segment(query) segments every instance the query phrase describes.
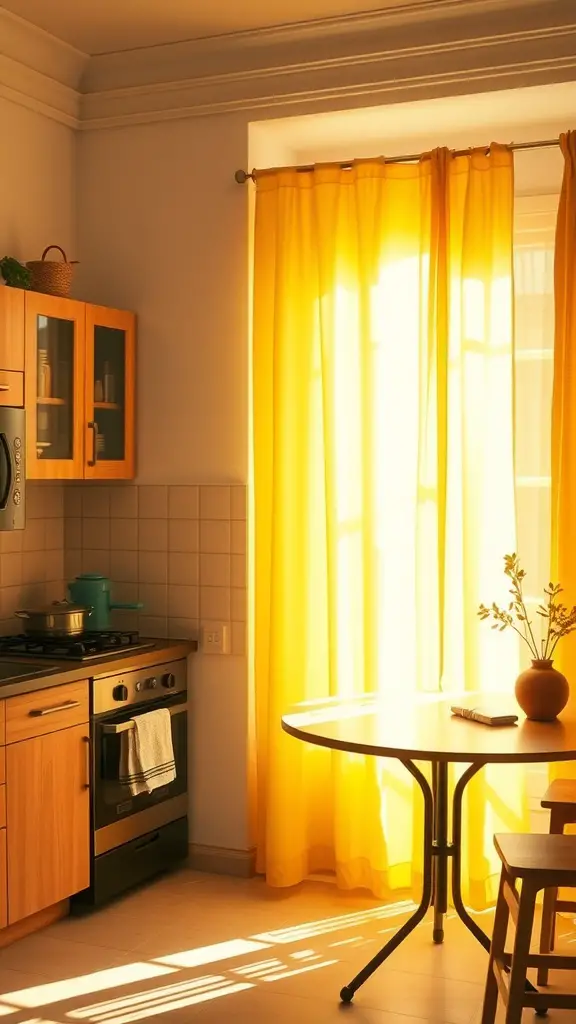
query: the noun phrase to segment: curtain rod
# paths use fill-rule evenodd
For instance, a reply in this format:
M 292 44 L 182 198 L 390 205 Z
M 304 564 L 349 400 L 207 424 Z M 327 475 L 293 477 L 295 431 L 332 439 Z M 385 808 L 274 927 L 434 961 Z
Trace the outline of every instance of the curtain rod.
M 314 165 L 303 165 L 292 168 L 277 168 L 255 169 L 250 172 L 240 169 L 235 172 L 235 181 L 239 184 L 244 184 L 250 179 L 255 181 L 257 176 L 262 173 L 290 169 L 299 172 L 309 172 L 314 170 Z M 551 148 L 559 145 L 559 139 L 541 140 L 533 142 L 513 143 L 509 144 L 508 148 L 515 151 L 545 148 Z M 411 154 L 387 158 L 380 158 L 383 162 L 391 164 L 403 162 L 416 162 L 420 159 L 422 154 Z M 325 167 L 338 167 L 343 170 L 348 170 L 352 168 L 355 161 L 336 161 L 321 164 Z M 468 154 L 476 147 L 471 147 L 467 149 L 451 151 L 454 156 L 463 156 Z

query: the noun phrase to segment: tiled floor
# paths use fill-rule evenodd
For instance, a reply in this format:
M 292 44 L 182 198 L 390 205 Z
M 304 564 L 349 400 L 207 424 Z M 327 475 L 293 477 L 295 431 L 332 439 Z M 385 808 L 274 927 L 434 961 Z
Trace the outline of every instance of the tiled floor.
M 262 881 L 219 878 L 183 870 L 136 892 L 109 907 L 87 917 L 67 919 L 0 952 L 0 1016 L 7 1016 L 11 1024 L 129 1024 L 142 1020 L 198 1024 L 360 1024 L 478 1024 L 487 959 L 479 945 L 453 917 L 448 920 L 445 946 L 433 946 L 429 921 L 422 925 L 359 992 L 352 1006 L 340 1006 L 338 991 L 374 953 L 405 917 L 406 907 L 383 907 L 368 897 L 338 893 L 331 885 L 311 882 L 292 892 L 271 892 Z M 576 935 L 568 921 L 562 943 L 569 949 Z M 571 1014 L 551 1013 L 548 1020 L 569 1022 Z M 535 1020 L 532 1011 L 525 1011 L 526 1022 Z

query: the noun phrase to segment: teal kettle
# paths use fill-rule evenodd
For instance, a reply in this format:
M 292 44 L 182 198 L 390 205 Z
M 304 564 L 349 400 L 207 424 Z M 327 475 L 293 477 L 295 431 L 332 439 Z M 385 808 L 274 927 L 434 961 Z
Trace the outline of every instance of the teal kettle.
M 72 601 L 92 609 L 92 615 L 86 619 L 86 631 L 105 631 L 111 629 L 110 612 L 117 609 L 128 610 L 138 610 L 143 607 L 143 603 L 127 603 L 113 602 L 111 598 L 111 582 L 107 577 L 94 573 L 86 573 L 78 576 L 68 584 L 68 591 Z

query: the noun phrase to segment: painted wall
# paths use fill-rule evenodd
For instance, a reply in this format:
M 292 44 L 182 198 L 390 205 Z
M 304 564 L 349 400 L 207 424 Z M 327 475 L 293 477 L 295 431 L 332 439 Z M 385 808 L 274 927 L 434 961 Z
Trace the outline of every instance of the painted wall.
M 75 166 L 75 133 L 70 129 L 42 115 L 0 97 L 0 138 L 2 142 L 2 157 L 0 164 L 0 255 L 13 255 L 22 260 L 39 258 L 47 244 L 56 243 L 65 248 L 70 259 L 75 258 L 76 235 Z

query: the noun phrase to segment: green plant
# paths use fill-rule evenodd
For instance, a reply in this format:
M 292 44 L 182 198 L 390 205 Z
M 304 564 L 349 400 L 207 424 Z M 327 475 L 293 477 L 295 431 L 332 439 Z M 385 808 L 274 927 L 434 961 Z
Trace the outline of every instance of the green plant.
M 477 612 L 481 620 L 493 619 L 492 629 L 502 631 L 509 627 L 515 630 L 528 646 L 534 660 L 551 660 L 559 640 L 576 629 L 576 605 L 569 609 L 559 601 L 559 595 L 563 592 L 560 584 L 551 583 L 543 589 L 547 599 L 537 609 L 537 614 L 547 621 L 546 637 L 540 641 L 540 652 L 536 641 L 523 597 L 522 586 L 526 573 L 521 567 L 518 555 L 504 555 L 504 571 L 512 585 L 509 592 L 513 597 L 507 609 L 502 609 L 494 602 L 490 608 L 481 604 Z M 519 629 L 514 623 L 514 619 L 522 625 Z
M 22 288 L 28 290 L 31 286 L 31 274 L 30 270 L 13 257 L 5 256 L 0 261 L 0 272 L 7 286 Z

